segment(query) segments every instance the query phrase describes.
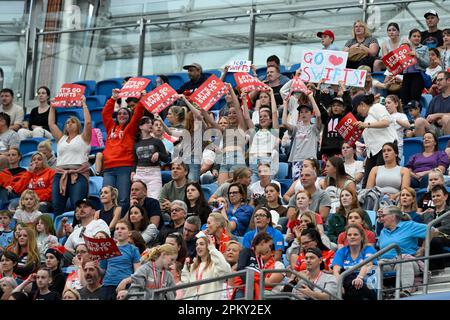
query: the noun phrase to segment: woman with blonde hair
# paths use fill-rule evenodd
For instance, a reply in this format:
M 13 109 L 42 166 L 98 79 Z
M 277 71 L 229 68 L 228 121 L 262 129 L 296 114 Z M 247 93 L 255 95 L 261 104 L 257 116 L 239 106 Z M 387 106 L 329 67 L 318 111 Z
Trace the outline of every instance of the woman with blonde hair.
M 202 232 L 197 234 L 196 249 L 197 255 L 192 264 L 190 264 L 190 259 L 187 257 L 181 276 L 182 283 L 189 283 L 197 281 L 219 277 L 231 272 L 231 268 L 223 255 L 217 250 L 212 242 L 211 237 L 206 235 Z M 206 284 L 198 285 L 194 287 L 187 288 L 185 292 L 185 298 L 192 300 L 196 299 L 201 300 L 219 300 L 222 294 L 221 291 L 223 288 L 223 281 L 217 281 Z
M 362 65 L 366 65 L 373 69 L 374 62 L 378 55 L 380 48 L 379 44 L 376 38 L 372 37 L 367 25 L 362 20 L 356 20 L 353 25 L 352 32 L 352 39 L 348 40 L 345 44 L 343 50 L 344 51 L 349 53 L 347 64 L 347 68 L 356 69 Z
M 54 168 L 56 167 L 56 161 L 57 161 L 56 157 L 53 153 L 52 148 L 52 144 L 51 140 L 43 140 L 45 141 L 41 141 L 38 145 L 38 151 L 42 153 L 46 156 L 49 167 Z
M 161 294 L 153 295 L 152 291 L 157 289 L 173 287 L 176 284 L 170 271 L 170 266 L 176 262 L 178 253 L 176 247 L 170 244 L 165 244 L 151 248 L 142 258 L 141 260 L 148 262 L 143 264 L 131 277 L 131 285 L 128 291 L 129 300 L 175 300 L 175 292 L 171 291 Z M 145 291 L 145 295 L 132 295 L 135 293 L 140 293 Z
M 18 209 L 15 211 L 14 218 L 16 221 L 25 223 L 30 225 L 33 225 L 42 214 L 39 210 L 40 203 L 37 194 L 32 190 L 25 190 L 20 197 Z
M 407 213 L 411 218 L 412 220 L 416 222 L 423 223 L 423 217 L 422 215 L 417 213 L 418 208 L 417 206 L 417 202 L 415 189 L 414 189 L 410 187 L 406 187 L 401 190 L 400 196 L 400 200 L 398 206 L 403 213 Z
M 205 233 L 212 236 L 210 240 L 213 240 L 213 244 L 221 253 L 225 253 L 227 243 L 230 241 L 231 237 L 231 233 L 230 233 L 228 220 L 222 213 L 214 212 L 209 215 L 207 221 Z
M 118 206 L 118 197 L 119 193 L 117 188 L 110 186 L 104 186 L 100 192 L 100 199 L 103 205 L 102 209 L 96 211 L 95 214 L 94 219 L 101 219 L 105 221 L 109 226 L 110 230 L 113 231 L 117 222 L 118 222 L 121 216 L 121 207 Z

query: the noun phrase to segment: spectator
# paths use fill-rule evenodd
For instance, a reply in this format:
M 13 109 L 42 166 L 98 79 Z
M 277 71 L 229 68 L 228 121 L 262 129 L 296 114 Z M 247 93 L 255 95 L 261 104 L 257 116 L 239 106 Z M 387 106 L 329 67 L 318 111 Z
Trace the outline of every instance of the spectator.
M 0 234 L 0 252 L 3 252 L 11 243 L 13 241 L 14 233 L 10 226 L 13 216 L 13 212 L 12 212 L 8 210 L 0 210 L 0 227 L 2 230 Z M 1 267 L 0 270 L 2 270 Z
M 108 226 L 103 220 L 99 219 L 95 220 L 94 217 L 95 213 L 95 209 L 93 204 L 91 200 L 86 198 L 80 200 L 75 203 L 75 206 L 80 208 L 79 212 L 80 224 L 75 227 L 65 243 L 65 247 L 67 251 L 73 254 L 77 245 L 84 242 L 83 235 L 85 235 L 92 238 L 96 234 L 100 231 L 104 232 L 108 235 L 110 235 L 110 231 Z
M 365 230 L 359 225 L 350 224 L 345 229 L 348 245 L 339 249 L 336 253 L 333 260 L 333 273 L 338 280 L 341 273 L 369 258 L 376 253 L 376 251 L 373 246 L 367 245 Z M 375 300 L 375 293 L 366 286 L 365 281 L 367 275 L 371 272 L 374 265 L 378 265 L 376 259 L 371 262 L 356 270 L 351 274 L 347 275 L 344 279 L 343 283 L 344 293 L 343 300 Z
M 177 91 L 179 94 L 183 94 L 188 91 L 188 95 L 192 94 L 193 92 L 205 82 L 208 77 L 206 74 L 203 74 L 202 67 L 200 64 L 196 63 L 191 63 L 191 64 L 183 66 L 183 69 L 188 71 L 188 76 L 190 80 L 184 83 Z
M 121 253 L 121 255 L 100 261 L 100 267 L 106 271 L 102 281 L 101 300 L 115 300 L 117 293 L 124 289 L 127 285 L 132 283 L 131 275 L 140 267 L 140 255 L 138 249 L 133 245 L 128 243 L 129 234 L 132 230 L 131 226 L 127 221 L 121 220 L 116 225 L 114 234 L 117 246 Z
M 195 235 L 200 231 L 201 225 L 200 219 L 196 216 L 191 216 L 186 219 L 186 220 L 184 224 L 183 231 L 183 238 L 185 241 L 187 246 L 188 252 L 188 256 L 192 258 L 195 256 L 196 239 Z
M 13 192 L 18 195 L 23 193 L 26 189 L 34 191 L 37 195 L 40 202 L 40 210 L 47 213 L 51 207 L 52 195 L 52 182 L 54 181 L 55 171 L 49 167 L 45 155 L 37 151 L 32 157 L 31 162 L 28 168 L 28 172 L 24 172 L 16 182 L 11 185 L 6 187 L 7 191 Z
M 151 134 L 153 130 L 153 119 L 149 117 L 143 117 L 139 122 L 140 138 L 134 146 L 135 170 L 131 172 L 131 180 L 141 180 L 146 183 L 148 192 L 147 196 L 158 200 L 162 187 L 162 181 L 160 165 L 161 162 L 168 162 L 169 156 L 161 140 L 154 137 Z
M 62 300 L 81 300 L 81 299 L 80 295 L 78 291 L 74 289 L 65 289 L 63 293 Z
M 325 168 L 326 175 L 325 179 L 321 180 L 321 188 L 331 194 L 335 194 L 336 197 L 339 198 L 341 190 L 345 188 L 356 192 L 356 185 L 354 182 L 346 172 L 343 159 L 337 156 L 333 156 L 327 160 Z
M 82 263 L 84 262 L 91 261 L 91 259 L 85 243 L 79 243 L 75 248 L 75 256 L 72 260 L 71 266 L 73 270 L 67 277 L 64 291 L 68 289 L 79 290 L 85 286 L 85 281 L 83 273 Z
M 395 206 L 389 206 L 382 209 L 382 212 L 378 213 L 378 221 L 382 223 L 384 227 L 381 231 L 378 241 L 378 246 L 381 250 L 394 243 L 400 247 L 401 255 L 401 260 L 407 260 L 414 257 L 418 249 L 418 239 L 424 239 L 426 234 L 426 224 L 419 223 L 412 221 L 408 215 L 401 212 L 399 208 Z M 408 288 L 401 291 L 401 297 L 409 296 L 413 289 L 414 283 L 414 277 L 419 274 L 419 266 L 416 260 L 411 262 L 403 263 L 399 265 L 384 264 L 384 272 L 392 271 L 401 268 L 400 272 L 401 276 L 400 283 L 401 287 Z M 383 263 L 397 261 L 395 249 L 393 249 L 380 256 L 378 261 Z M 437 230 L 432 227 L 432 234 L 436 236 Z
M 290 137 L 293 137 L 291 152 L 288 161 L 292 163 L 292 175 L 295 181 L 299 176 L 301 166 L 304 160 L 308 158 L 316 158 L 322 122 L 321 121 L 321 113 L 314 99 L 313 93 L 308 94 L 309 103 L 312 105 L 306 104 L 302 104 L 298 106 L 299 116 L 296 127 L 287 122 L 287 102 L 285 99 L 283 106 L 283 110 L 282 123 L 284 127 L 288 129 Z M 316 118 L 316 123 L 312 125 L 311 120 L 314 114 Z
M 118 206 L 118 192 L 117 188 L 110 186 L 104 186 L 100 192 L 100 200 L 103 204 L 103 208 L 95 212 L 94 220 L 101 219 L 107 223 L 112 233 L 115 229 L 115 225 L 119 220 L 121 216 L 121 207 Z
M 271 184 L 276 184 L 279 190 L 280 189 L 280 185 L 278 181 L 271 179 L 270 169 L 270 165 L 271 161 L 267 163 L 263 162 L 259 162 L 258 167 L 258 179 L 248 187 L 252 194 L 252 200 L 255 205 L 261 205 L 265 203 L 267 199 L 265 197 L 265 188 Z
M 210 213 L 211 213 L 211 209 L 208 204 L 204 197 L 203 189 L 198 182 L 191 182 L 186 185 L 184 201 L 187 207 L 187 216 L 195 215 L 199 216 L 200 220 L 201 220 L 202 224 L 205 224 Z
M 155 119 L 153 122 L 153 128 L 152 133 L 151 133 L 153 137 L 162 141 L 168 154 L 169 158 L 173 151 L 173 143 L 163 137 L 164 134 L 163 121 L 159 119 Z
M 178 253 L 177 258 L 177 262 L 182 264 L 183 265 L 187 256 L 187 250 L 186 243 L 183 238 L 182 234 L 178 232 L 173 232 L 175 233 L 170 233 L 165 239 L 165 244 L 170 244 L 174 246 L 177 250 Z
M 379 187 L 384 194 L 388 196 L 390 200 L 397 201 L 400 195 L 400 191 L 404 188 L 409 187 L 411 180 L 410 171 L 406 168 L 399 166 L 399 159 L 398 148 L 396 144 L 387 142 L 383 145 L 382 150 L 384 165 L 380 165 L 371 169 L 367 183 L 367 189 L 375 187 Z
M 156 289 L 175 287 L 175 282 L 171 273 L 165 271 L 169 271 L 170 267 L 177 260 L 177 251 L 175 247 L 169 244 L 164 244 L 150 249 L 149 253 L 145 256 L 146 262 L 131 276 L 132 282 L 128 292 L 130 300 L 142 300 L 146 299 L 151 300 L 175 300 L 175 295 L 173 291 L 167 291 L 166 293 L 153 295 L 152 291 Z M 133 296 L 133 294 L 142 292 L 146 292 L 144 296 L 139 295 Z
M 161 211 L 168 213 L 170 210 L 170 205 L 172 201 L 177 200 L 184 200 L 186 187 L 188 181 L 187 177 L 189 173 L 189 168 L 186 164 L 182 162 L 180 164 L 177 160 L 173 160 L 171 167 L 171 176 L 172 180 L 163 185 L 159 199 L 161 207 Z
M 450 99 L 446 99 L 450 96 L 450 72 L 446 71 L 439 72 L 436 78 L 437 87 L 440 92 L 440 94 L 434 97 L 430 103 L 428 110 L 426 119 L 422 118 L 416 119 L 414 132 L 415 136 L 424 136 L 426 131 L 432 131 L 438 136 L 450 134 Z
M 142 118 L 144 111 L 144 106 L 139 102 L 133 112 L 127 108 L 120 108 L 117 113 L 117 118 L 115 122 L 111 116 L 113 112 L 115 101 L 118 99 L 119 89 L 113 89 L 112 97 L 107 102 L 102 112 L 102 119 L 107 133 L 107 137 L 103 153 L 104 157 L 104 173 L 103 186 L 111 186 L 116 187 L 119 191 L 119 203 L 122 208 L 129 202 L 130 184 L 130 179 L 134 164 L 133 153 L 133 148 L 135 140 L 135 136 L 138 129 L 138 121 Z
M 391 117 L 384 106 L 378 103 L 374 105 L 374 97 L 372 93 L 368 95 L 358 95 L 353 98 L 352 103 L 359 115 L 360 115 L 364 118 L 364 122 L 358 121 L 355 125 L 361 129 L 365 129 L 362 134 L 366 148 L 367 158 L 365 164 L 365 173 L 362 188 L 366 187 L 368 177 L 371 169 L 377 165 L 383 165 L 382 148 L 383 144 L 387 142 L 394 142 L 397 138 L 394 125 L 391 121 Z
M 171 106 L 168 110 L 168 112 L 166 118 L 170 125 L 170 128 L 175 129 L 184 129 L 185 127 L 186 109 L 180 106 Z M 162 123 L 163 127 L 166 131 L 167 127 L 163 121 Z
M 54 291 L 50 291 L 50 287 L 52 280 L 52 273 L 50 269 L 45 267 L 39 269 L 36 273 L 31 274 L 28 278 L 17 287 L 15 288 L 13 292 L 21 292 L 30 284 L 35 282 L 37 287 L 36 291 L 31 294 L 32 300 L 40 300 L 49 301 L 60 300 L 60 294 Z
M 434 168 L 429 172 L 428 176 L 428 180 L 429 182 L 427 188 L 427 192 L 419 199 L 418 200 L 418 207 L 417 211 L 422 213 L 423 212 L 430 208 L 434 209 L 434 204 L 432 200 L 431 194 L 431 190 L 434 186 L 439 185 L 444 185 L 445 182 L 443 173 L 439 170 L 441 169 Z
M 267 208 L 262 207 L 256 210 L 253 216 L 255 228 L 255 230 L 251 230 L 245 233 L 243 241 L 243 246 L 250 249 L 252 241 L 258 233 L 264 232 L 269 234 L 273 241 L 275 252 L 275 260 L 280 261 L 282 253 L 284 250 L 284 239 L 282 233 L 278 230 L 273 228 L 272 216 L 270 212 Z
M 148 214 L 145 209 L 145 208 L 139 205 L 132 205 L 129 209 L 124 219 L 130 224 L 130 231 L 136 230 L 140 232 L 145 242 L 149 245 L 153 243 L 156 239 L 158 235 L 158 231 L 157 226 L 149 221 Z
M 376 38 L 372 37 L 368 27 L 363 21 L 358 20 L 353 24 L 352 35 L 352 39 L 348 40 L 345 44 L 343 50 L 344 51 L 349 53 L 347 64 L 347 68 L 357 69 L 360 65 L 366 65 L 373 69 L 374 63 L 378 55 L 380 47 L 378 42 Z M 373 70 L 376 71 L 381 71 L 379 70 Z
M 441 64 L 440 55 L 440 51 L 436 48 L 430 48 L 429 50 L 428 48 L 430 61 L 429 65 L 426 70 L 426 73 L 430 76 L 433 83 L 434 85 L 438 73 L 442 71 L 443 71 Z
M 0 157 L 5 156 L 8 150 L 12 147 L 19 148 L 20 138 L 18 134 L 13 130 L 9 128 L 11 123 L 11 119 L 9 115 L 4 112 L 0 112 Z
M 19 148 L 13 147 L 9 148 L 9 149 L 7 157 L 8 157 L 8 169 L 5 169 L 4 172 L 7 171 L 11 176 L 15 177 L 22 173 L 26 171 L 26 169 L 20 166 L 20 162 L 22 158 L 22 154 L 20 152 Z
M 442 66 L 442 70 L 448 70 L 450 67 L 450 28 L 447 28 L 443 30 L 443 44 L 441 48 L 439 48 L 441 57 Z
M 414 137 L 415 133 L 414 134 L 415 125 L 414 125 L 417 119 L 419 119 L 421 115 L 420 112 L 421 107 L 418 101 L 412 100 L 404 107 L 404 112 L 409 114 L 409 118 L 410 126 L 408 130 L 406 130 L 405 135 L 407 137 Z
M 57 160 L 55 155 L 53 154 L 52 147 L 52 141 L 50 140 L 43 140 L 45 141 L 41 141 L 38 145 L 38 151 L 42 153 L 46 156 L 48 165 L 53 169 L 55 169 Z
M 337 282 L 335 277 L 328 273 L 322 272 L 323 266 L 323 254 L 319 248 L 308 248 L 305 253 L 305 269 L 301 274 L 318 287 L 313 287 L 307 282 L 301 279 L 295 288 L 294 287 L 293 293 L 305 300 L 329 300 L 333 297 L 330 294 L 337 296 Z M 327 292 L 323 292 L 320 288 L 327 290 Z
M 5 113 L 9 115 L 10 119 L 10 123 L 8 126 L 9 129 L 17 132 L 21 128 L 24 117 L 24 111 L 22 107 L 18 105 L 13 102 L 14 98 L 14 91 L 8 88 L 4 88 L 0 90 L 0 102 L 1 100 L 0 109 L 0 113 Z
M 25 227 L 29 227 L 26 224 L 18 222 L 14 227 L 13 232 L 13 237 L 12 241 L 8 247 L 7 248 L 8 251 L 12 251 L 16 252 L 19 245 L 18 244 L 18 240 L 20 233 L 20 231 L 24 229 Z
M 25 190 L 21 195 L 18 207 L 14 214 L 14 218 L 17 222 L 21 222 L 29 225 L 33 225 L 42 214 L 39 210 L 39 199 L 37 195 L 34 191 L 30 190 Z
M 56 232 L 53 225 L 53 220 L 51 216 L 47 214 L 42 214 L 44 215 L 39 216 L 34 224 L 34 228 L 36 232 L 37 237 L 36 238 L 37 245 L 39 250 L 40 256 L 41 261 L 45 261 L 45 254 L 47 250 L 55 245 L 58 245 L 58 239 L 56 236 Z
M 426 19 L 426 23 L 429 29 L 421 32 L 421 43 L 429 48 L 437 48 L 443 46 L 443 37 L 442 30 L 438 29 L 439 18 L 438 14 L 435 10 L 431 9 L 424 14 L 424 18 Z
M 421 37 L 419 29 L 412 29 L 409 33 L 409 42 L 407 43 L 412 51 L 408 55 L 417 59 L 417 63 L 407 68 L 403 71 L 403 77 L 402 84 L 399 95 L 402 101 L 403 105 L 405 105 L 412 100 L 420 101 L 423 89 L 426 88 L 424 78 L 428 75 L 425 75 L 426 68 L 429 66 L 429 55 L 428 48 L 420 43 Z
M 16 246 L 14 246 L 14 241 L 11 246 L 6 249 L 10 250 L 14 253 L 19 257 L 18 263 L 14 271 L 20 279 L 24 280 L 33 273 L 37 270 L 40 265 L 40 259 L 36 241 L 36 236 L 34 230 L 28 227 L 23 227 L 18 234 Z
M 140 254 L 142 255 L 147 248 L 146 243 L 141 234 L 139 231 L 134 230 L 132 231 L 131 232 L 129 238 L 129 243 L 135 245 L 138 249 Z
M 264 204 L 271 212 L 274 211 L 277 213 L 280 218 L 286 217 L 287 215 L 287 211 L 288 211 L 286 207 L 282 205 L 281 196 L 280 192 L 281 193 L 279 185 L 276 183 L 270 183 L 270 184 L 266 186 L 264 195 L 265 199 L 265 204 Z M 278 219 L 278 224 L 282 225 L 281 221 L 283 220 L 281 218 L 279 221 Z
M 64 247 L 54 246 L 56 247 L 49 248 L 45 253 L 45 265 L 51 272 L 52 280 L 48 290 L 56 292 L 60 295 L 62 295 L 66 280 L 66 275 L 62 272 L 61 268 L 63 264 L 64 254 Z
M 252 172 L 250 168 L 246 167 L 240 167 L 233 170 L 233 178 L 221 184 L 220 186 L 209 199 L 210 204 L 217 200 L 220 197 L 227 197 L 227 193 L 229 188 L 232 183 L 237 183 L 242 185 L 246 188 L 248 197 L 247 200 L 251 200 L 253 197 L 252 191 L 249 186 L 251 182 L 251 178 Z
M 29 138 L 44 137 L 49 139 L 53 138 L 49 127 L 48 118 L 50 110 L 50 91 L 48 87 L 42 86 L 37 89 L 37 94 L 39 105 L 31 110 L 29 121 L 23 123 L 22 128 L 17 131 L 19 135 L 21 140 Z
M 344 161 L 345 172 L 354 180 L 355 184 L 359 184 L 361 182 L 364 175 L 364 166 L 363 161 L 357 160 L 356 153 L 356 144 L 351 145 L 348 143 L 343 143 L 342 146 L 341 151 Z
M 186 284 L 191 282 L 219 277 L 231 272 L 231 268 L 220 251 L 217 250 L 211 240 L 211 236 L 207 236 L 203 233 L 197 234 L 196 249 L 197 256 L 191 265 L 190 258 L 186 258 L 186 262 L 182 271 L 182 283 Z M 185 292 L 185 299 L 194 300 L 192 299 L 205 300 L 216 300 L 220 299 L 222 286 L 222 281 L 217 281 L 209 283 L 187 288 Z
M 0 268 L 1 272 L 0 275 L 0 279 L 7 278 L 17 279 L 17 275 L 14 272 L 19 260 L 19 256 L 14 253 L 14 252 L 7 250 L 2 250 L 0 261 Z
M 309 158 L 304 160 L 300 170 L 302 170 L 306 168 L 310 168 L 315 171 L 316 175 L 316 180 L 315 185 L 316 189 L 321 189 L 320 184 L 321 178 L 318 177 L 321 175 L 321 170 L 320 163 L 317 159 L 313 158 Z M 293 182 L 289 189 L 287 190 L 283 196 L 283 200 L 286 202 L 289 202 L 290 198 L 294 195 L 298 193 L 299 191 L 304 189 L 299 175 L 299 178 Z
M 283 103 L 283 99 L 281 98 L 280 91 L 281 87 L 288 81 L 290 79 L 281 74 L 279 66 L 268 66 L 267 69 L 267 73 L 266 80 L 263 81 L 272 89 L 274 98 L 275 98 L 276 105 L 282 105 Z M 254 98 L 252 93 L 249 97 Z M 285 78 L 287 78 L 287 81 L 286 80 Z
M 450 161 L 445 151 L 438 150 L 438 141 L 436 135 L 428 131 L 423 137 L 423 152 L 412 155 L 406 166 L 410 170 L 411 178 L 411 187 L 416 188 L 426 188 L 428 184 L 428 175 L 433 168 L 438 168 L 443 174 L 449 165 Z
M 243 185 L 237 183 L 233 183 L 229 186 L 228 193 L 228 199 L 230 203 L 227 214 L 230 222 L 230 230 L 234 235 L 239 236 L 243 236 L 248 228 L 253 211 L 253 207 L 247 204 L 247 196 L 246 191 Z
M 49 114 L 49 127 L 51 132 L 57 143 L 57 152 L 56 173 L 53 180 L 52 189 L 52 197 L 53 207 L 56 216 L 60 215 L 65 212 L 67 200 L 70 199 L 71 203 L 75 203 L 88 196 L 89 178 L 89 169 L 90 165 L 88 161 L 90 150 L 92 127 L 92 123 L 90 113 L 84 97 L 83 96 L 82 101 L 84 120 L 84 127 L 82 132 L 80 119 L 75 117 L 71 117 L 65 122 L 63 132 L 58 128 L 55 122 L 56 112 L 54 108 L 51 108 Z
M 366 239 L 366 244 L 374 247 L 376 243 L 376 234 L 371 231 L 372 225 L 371 221 L 366 211 L 358 207 L 349 211 L 346 217 L 346 227 L 353 225 L 357 225 L 362 227 L 364 231 Z M 339 234 L 337 241 L 338 245 L 338 250 L 348 245 L 347 236 L 346 232 L 344 231 Z
M 84 282 L 87 284 L 76 292 L 79 292 L 80 300 L 101 300 L 102 282 L 102 276 L 101 271 L 97 262 L 93 261 L 87 260 L 82 263 Z
M 238 264 L 239 256 L 243 248 L 241 244 L 238 241 L 232 240 L 227 243 L 225 252 L 224 256 L 231 268 L 231 272 L 236 272 Z M 233 292 L 234 278 L 230 278 L 225 281 L 225 289 L 224 287 L 225 292 L 221 298 L 221 300 L 231 300 Z
M 392 51 L 398 48 L 404 41 L 404 39 L 402 42 L 400 35 L 400 29 L 398 24 L 394 22 L 390 22 L 387 27 L 387 33 L 388 39 L 384 42 L 382 43 L 381 47 L 382 57 L 383 57 Z M 386 68 L 381 59 L 377 59 L 375 62 L 374 66 L 374 70 L 379 70 L 377 71 L 385 70 Z
M 416 193 L 414 189 L 410 187 L 404 187 L 406 188 L 402 188 L 400 195 L 400 200 L 398 205 L 402 212 L 408 214 L 414 222 L 423 223 L 423 215 L 417 213 L 417 204 Z
M 174 200 L 171 204 L 170 216 L 170 220 L 169 224 L 162 227 L 160 232 L 158 236 L 158 241 L 160 244 L 164 243 L 168 235 L 174 233 L 178 233 L 182 234 L 187 215 L 187 206 L 183 201 L 179 200 Z
M 11 277 L 5 277 L 0 279 L 0 300 L 9 300 L 10 297 L 13 290 L 17 287 L 17 283 L 16 280 Z
M 407 117 L 405 113 L 403 113 L 402 107 L 400 102 L 398 96 L 394 95 L 388 95 L 385 100 L 386 109 L 391 116 L 393 122 L 394 122 L 397 133 L 397 144 L 399 152 L 398 158 L 402 159 L 403 153 L 403 144 L 404 130 L 410 128 L 410 124 Z
M 301 184 L 303 185 L 304 189 L 310 193 L 312 202 L 311 203 L 310 208 L 313 212 L 317 212 L 322 216 L 323 221 L 327 221 L 331 206 L 331 199 L 328 193 L 316 187 L 315 183 L 317 177 L 316 172 L 310 168 L 306 168 L 302 170 L 300 177 Z M 294 216 L 293 211 L 295 211 L 295 204 L 296 200 L 294 196 L 289 199 L 288 210 L 288 217 Z
M 335 38 L 334 34 L 331 30 L 327 29 L 322 32 L 317 32 L 317 37 L 321 38 L 321 44 L 323 45 L 322 50 L 333 50 L 340 51 L 340 50 L 334 43 Z
M 229 228 L 229 223 L 222 213 L 216 212 L 212 212 L 209 216 L 204 233 L 205 233 L 211 236 L 211 239 L 217 250 L 224 254 L 226 249 L 227 244 L 233 236 L 231 234 Z

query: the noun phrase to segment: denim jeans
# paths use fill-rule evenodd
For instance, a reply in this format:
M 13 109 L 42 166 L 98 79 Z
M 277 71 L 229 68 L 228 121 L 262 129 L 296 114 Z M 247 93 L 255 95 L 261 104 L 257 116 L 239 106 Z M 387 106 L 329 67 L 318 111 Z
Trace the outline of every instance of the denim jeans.
M 411 181 L 410 183 L 412 188 L 427 188 L 428 186 L 428 175 L 425 175 L 419 180 L 413 177 L 411 177 Z
M 60 181 L 62 175 L 58 173 L 55 174 L 52 186 L 52 192 L 53 208 L 55 212 L 55 216 L 60 215 L 66 211 L 66 204 L 68 199 L 70 199 L 71 206 L 70 209 L 74 208 L 76 202 L 81 199 L 86 198 L 88 194 L 88 188 L 89 184 L 85 177 L 79 174 L 75 184 L 71 184 L 69 177 L 67 180 L 67 182 L 65 195 L 61 195 L 59 191 Z
M 119 195 L 119 206 L 124 207 L 125 205 L 129 205 L 129 198 L 131 186 L 131 182 L 130 177 L 133 167 L 127 166 L 121 166 L 123 167 L 118 167 L 106 169 L 104 171 L 103 187 L 106 186 L 112 186 L 118 189 Z
M 200 173 L 201 165 L 199 164 L 191 163 L 193 164 L 189 164 L 189 171 L 188 180 L 198 182 L 200 179 Z
M 8 192 L 9 191 L 2 187 L 0 187 L 0 210 L 4 208 L 2 207 L 12 199 L 20 197 L 13 192 L 12 193 Z M 4 209 L 6 209 L 5 207 Z

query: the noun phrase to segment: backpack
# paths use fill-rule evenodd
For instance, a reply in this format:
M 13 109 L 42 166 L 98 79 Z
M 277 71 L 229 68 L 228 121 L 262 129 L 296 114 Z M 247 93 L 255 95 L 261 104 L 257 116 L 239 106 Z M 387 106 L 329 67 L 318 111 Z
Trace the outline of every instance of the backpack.
M 391 205 L 396 205 L 387 195 L 386 197 L 379 187 L 376 186 L 372 188 L 360 190 L 358 194 L 358 200 L 362 209 L 365 210 L 372 210 L 376 212 L 380 208 Z

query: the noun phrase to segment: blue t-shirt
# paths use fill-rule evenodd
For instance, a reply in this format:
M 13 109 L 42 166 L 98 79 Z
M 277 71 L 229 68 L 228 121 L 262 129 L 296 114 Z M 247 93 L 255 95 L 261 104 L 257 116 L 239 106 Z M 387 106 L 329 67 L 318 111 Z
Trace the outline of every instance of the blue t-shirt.
M 230 207 L 227 213 L 229 222 L 234 221 L 235 221 L 237 225 L 236 229 L 232 232 L 233 235 L 240 236 L 244 236 L 244 235 L 247 230 L 250 223 L 250 220 L 253 213 L 253 207 L 249 205 L 244 205 L 240 206 L 232 215 L 233 205 L 230 205 Z
M 1 232 L 0 237 L 0 247 L 4 249 L 12 242 L 14 234 L 13 230 L 9 231 L 5 231 Z
M 134 273 L 134 264 L 140 262 L 140 256 L 139 251 L 135 245 L 129 244 L 118 246 L 118 247 L 122 255 L 104 260 L 102 260 L 100 264 L 101 268 L 106 269 L 105 275 L 103 281 L 103 285 L 108 286 L 116 286 L 124 279 L 130 276 Z
M 280 231 L 269 226 L 266 231 L 272 238 L 274 243 L 275 251 L 278 250 L 284 250 L 284 238 L 281 232 Z M 248 232 L 244 235 L 243 242 L 243 246 L 246 248 L 251 248 L 251 244 L 253 239 L 259 231 L 256 229 Z
M 337 251 L 333 259 L 332 266 L 336 265 L 342 267 L 340 268 L 348 269 L 358 264 L 364 260 L 368 259 L 368 258 L 376 253 L 375 248 L 371 246 L 367 246 L 363 248 L 357 258 L 353 261 L 351 254 L 350 249 L 347 245 Z M 375 265 L 377 265 L 376 258 L 371 262 Z
M 413 221 L 400 221 L 394 230 L 390 230 L 385 228 L 382 229 L 378 240 L 378 245 L 380 250 L 394 243 L 399 245 L 402 254 L 406 254 L 415 255 L 418 248 L 418 239 L 424 239 L 426 235 L 427 224 L 418 223 Z M 379 259 L 392 259 L 396 257 L 396 251 L 393 249 L 382 255 Z

